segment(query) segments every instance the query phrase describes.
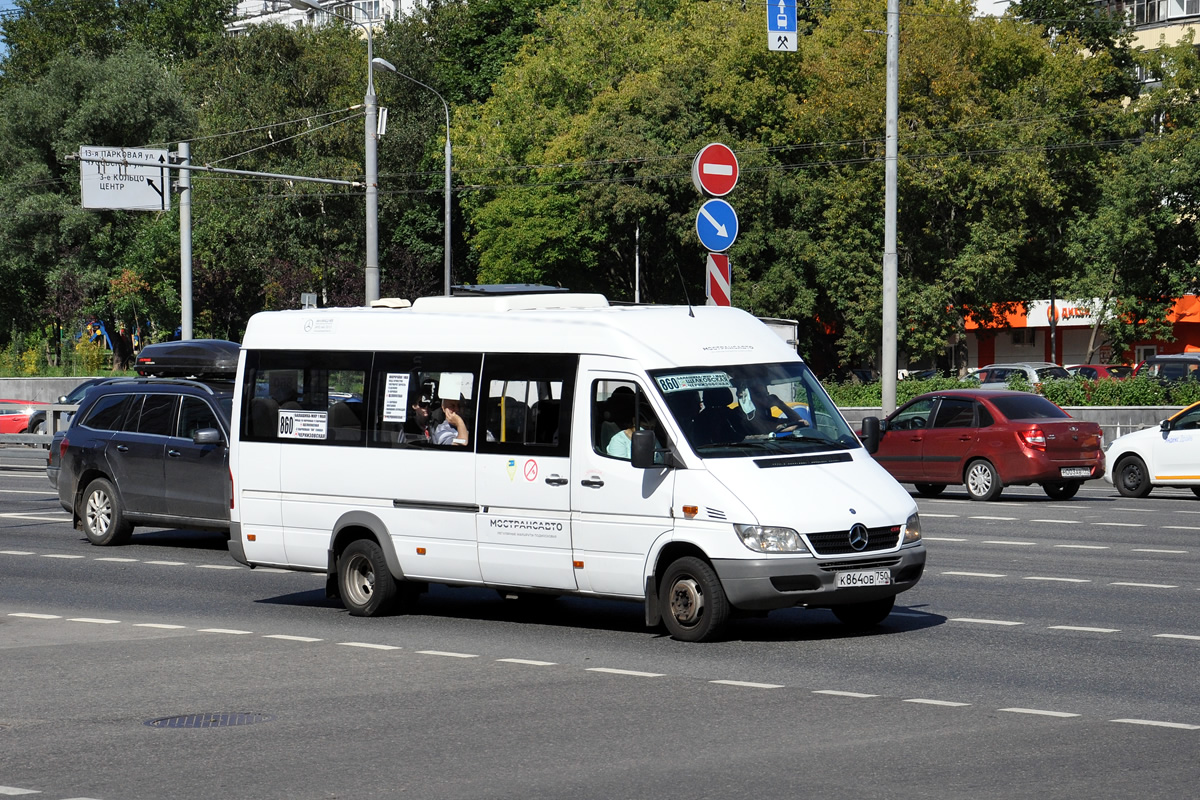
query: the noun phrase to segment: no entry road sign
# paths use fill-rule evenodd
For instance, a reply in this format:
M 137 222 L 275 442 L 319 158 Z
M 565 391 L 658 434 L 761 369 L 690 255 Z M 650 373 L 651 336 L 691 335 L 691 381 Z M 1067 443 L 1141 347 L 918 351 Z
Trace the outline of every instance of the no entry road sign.
M 699 191 L 717 197 L 722 197 L 732 191 L 738 180 L 739 171 L 737 158 L 728 146 L 718 143 L 708 145 L 701 150 L 694 160 L 692 174 L 694 184 Z

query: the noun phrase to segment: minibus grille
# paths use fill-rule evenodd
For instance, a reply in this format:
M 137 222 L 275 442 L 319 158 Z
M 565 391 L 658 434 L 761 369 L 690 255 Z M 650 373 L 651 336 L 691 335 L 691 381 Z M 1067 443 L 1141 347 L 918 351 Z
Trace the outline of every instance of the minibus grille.
M 843 560 L 823 562 L 818 565 L 821 570 L 832 572 L 847 569 L 872 569 L 893 567 L 900 563 L 900 557 L 867 559 L 853 560 Z
M 845 555 L 890 550 L 897 546 L 901 532 L 901 526 L 886 526 L 867 529 L 863 526 L 856 526 L 848 530 L 805 534 L 813 552 L 819 557 L 829 555 Z M 856 547 L 855 543 L 861 543 L 862 533 L 865 529 L 866 535 L 866 544 Z

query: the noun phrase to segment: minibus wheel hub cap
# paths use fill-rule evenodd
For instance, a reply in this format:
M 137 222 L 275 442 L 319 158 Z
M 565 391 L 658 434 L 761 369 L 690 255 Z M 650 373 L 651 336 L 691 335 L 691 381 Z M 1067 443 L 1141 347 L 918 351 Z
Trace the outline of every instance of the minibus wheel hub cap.
M 687 624 L 695 622 L 699 617 L 702 611 L 704 602 L 703 595 L 699 585 L 693 578 L 680 578 L 672 587 L 670 599 L 670 610 L 675 619 L 682 623 Z

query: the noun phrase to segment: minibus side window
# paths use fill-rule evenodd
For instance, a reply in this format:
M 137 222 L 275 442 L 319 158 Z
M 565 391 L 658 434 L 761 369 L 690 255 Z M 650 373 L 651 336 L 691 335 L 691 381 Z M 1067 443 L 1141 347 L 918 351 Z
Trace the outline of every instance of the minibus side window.
M 574 384 L 578 358 L 572 355 L 530 354 L 486 354 L 484 360 L 479 432 L 479 452 L 509 454 L 535 454 L 545 456 L 568 456 Z
M 443 353 L 380 352 L 375 355 L 371 381 L 369 443 L 371 447 L 433 449 L 441 451 L 472 452 L 475 448 L 476 409 L 481 358 L 481 354 Z M 443 398 L 459 400 L 458 413 L 466 424 L 468 435 L 466 444 L 453 444 L 453 438 L 442 447 L 434 443 L 438 427 L 444 421 Z
M 627 461 L 631 459 L 631 433 L 635 430 L 654 430 L 658 447 L 665 448 L 666 437 L 661 424 L 641 388 L 636 383 L 614 380 L 598 380 L 593 383 L 591 397 L 592 414 L 593 450 L 598 454 Z
M 325 351 L 255 351 L 248 354 L 243 390 L 242 439 L 249 441 L 273 441 L 314 445 L 362 445 L 365 441 L 366 422 L 365 401 L 372 353 Z

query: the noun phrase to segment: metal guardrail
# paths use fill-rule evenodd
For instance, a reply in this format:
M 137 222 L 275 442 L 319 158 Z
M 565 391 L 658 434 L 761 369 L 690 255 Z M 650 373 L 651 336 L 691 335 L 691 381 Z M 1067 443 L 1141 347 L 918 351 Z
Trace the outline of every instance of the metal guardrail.
M 48 448 L 53 438 L 53 433 L 66 427 L 62 424 L 63 415 L 76 411 L 79 405 L 54 403 L 36 405 L 35 410 L 43 410 L 47 412 L 48 432 L 43 434 L 23 433 L 16 433 L 0 434 L 0 446 L 7 445 L 38 445 Z M 29 404 L 8 404 L 0 404 L 0 411 L 13 410 L 23 411 L 29 408 Z

